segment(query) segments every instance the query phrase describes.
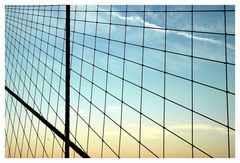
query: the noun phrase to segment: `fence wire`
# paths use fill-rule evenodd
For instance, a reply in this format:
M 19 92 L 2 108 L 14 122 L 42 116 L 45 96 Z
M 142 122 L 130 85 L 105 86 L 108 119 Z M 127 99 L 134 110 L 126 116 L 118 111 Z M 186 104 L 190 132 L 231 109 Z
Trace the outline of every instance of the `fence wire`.
M 12 157 L 140 157 L 155 157 L 159 158 L 178 157 L 235 157 L 235 108 L 234 104 L 235 98 L 235 24 L 235 7 L 231 6 L 167 5 L 102 5 L 70 6 L 70 11 L 66 12 L 66 6 L 54 5 L 50 6 L 6 6 L 5 46 L 6 98 L 5 157 Z M 67 59 L 66 40 L 70 40 L 70 77 L 66 77 Z M 70 99 L 70 109 L 65 105 L 67 97 Z M 66 36 L 66 24 L 70 24 L 70 31 Z M 18 101 L 13 94 L 19 97 L 23 102 Z M 70 21 L 65 21 L 69 13 Z M 69 115 L 64 113 L 69 109 Z M 69 96 L 65 90 L 69 89 Z M 55 129 L 54 132 L 49 126 Z

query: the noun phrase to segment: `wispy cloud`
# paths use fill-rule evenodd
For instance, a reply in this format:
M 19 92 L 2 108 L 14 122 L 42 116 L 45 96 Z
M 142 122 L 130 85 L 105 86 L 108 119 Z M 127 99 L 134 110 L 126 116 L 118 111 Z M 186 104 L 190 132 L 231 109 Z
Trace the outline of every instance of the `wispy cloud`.
M 113 12 L 112 16 L 114 16 L 122 20 L 126 20 L 127 18 L 127 21 L 133 22 L 139 24 L 140 24 L 144 23 L 143 19 L 138 16 L 129 16 L 125 17 L 127 16 L 122 16 L 118 13 L 117 12 Z
M 119 15 L 121 14 L 117 12 L 113 12 L 112 15 L 115 18 L 122 20 L 126 20 L 130 22 L 139 25 L 143 25 L 143 23 L 145 27 L 154 28 L 155 31 L 160 32 L 164 32 L 164 30 L 158 30 L 160 29 L 164 29 L 164 28 L 160 26 L 150 22 L 146 21 L 144 21 L 141 17 L 137 16 L 125 16 Z M 218 45 L 223 46 L 225 43 L 222 41 L 214 39 L 209 37 L 205 37 L 193 36 L 193 39 L 199 41 L 207 42 L 209 43 Z M 192 38 L 191 34 L 189 34 L 184 32 L 172 31 L 168 31 L 174 33 L 180 36 L 182 36 L 188 39 L 190 39 Z M 235 48 L 235 46 L 231 44 L 227 44 L 227 47 L 230 49 L 234 50 Z
M 220 41 L 212 38 L 202 37 L 197 36 L 193 36 L 193 38 L 194 40 L 206 42 L 222 46 L 225 44 L 223 41 Z M 176 32 L 176 34 L 184 37 L 190 39 L 192 38 L 191 34 L 186 33 L 182 32 Z M 236 48 L 231 44 L 227 44 L 227 47 L 230 49 L 234 50 Z M 173 30 L 172 32 L 174 32 Z
M 203 123 L 197 123 L 199 124 L 194 124 L 194 128 L 195 132 L 202 133 L 206 134 L 206 135 L 210 133 L 223 134 L 227 134 L 227 132 L 226 128 L 222 127 L 214 126 L 215 125 L 210 125 Z M 146 124 L 142 124 L 142 131 L 144 131 L 144 133 L 150 133 L 144 136 L 147 138 L 152 139 L 161 139 L 162 135 L 161 130 L 160 131 L 161 127 L 159 126 L 151 126 Z M 191 130 L 192 126 L 189 124 L 176 124 L 172 125 L 166 126 L 169 130 L 173 131 L 173 130 L 177 131 L 176 130 L 180 131 L 178 133 L 186 134 L 187 133 L 186 130 Z M 128 127 L 133 129 L 139 127 L 139 124 L 136 124 L 130 123 L 126 125 L 130 126 Z M 234 132 L 233 132 L 229 134 L 234 134 Z
M 142 133 L 142 137 L 145 138 L 153 140 L 155 139 L 156 140 L 162 139 L 162 128 L 160 126 L 154 125 L 152 126 L 148 124 L 144 124 L 142 123 L 141 127 Z M 125 125 L 128 126 L 127 131 L 131 129 L 132 133 L 136 134 L 137 135 L 139 131 L 140 130 L 135 130 L 139 128 L 140 124 L 133 123 L 129 123 Z
M 119 113 L 121 109 L 121 106 L 115 105 L 111 105 L 110 106 L 109 105 L 107 109 L 109 112 L 118 113 Z
M 194 124 L 194 130 L 199 130 L 199 132 L 211 131 L 220 133 L 222 134 L 226 134 L 226 128 L 214 126 L 213 125 L 209 125 L 202 123 L 198 123 L 200 124 Z M 166 128 L 177 130 L 187 130 L 192 128 L 193 127 L 189 124 L 179 124 L 175 125 L 171 125 Z

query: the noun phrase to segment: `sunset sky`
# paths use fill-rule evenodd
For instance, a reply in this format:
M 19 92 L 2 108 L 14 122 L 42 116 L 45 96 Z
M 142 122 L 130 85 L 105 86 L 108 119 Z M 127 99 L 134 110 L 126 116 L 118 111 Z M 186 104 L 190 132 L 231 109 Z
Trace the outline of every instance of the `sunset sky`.
M 212 157 L 228 157 L 228 121 L 229 119 L 230 156 L 234 158 L 235 138 L 235 105 L 235 17 L 234 6 L 226 6 L 226 19 L 226 42 L 225 39 L 224 6 L 193 6 L 193 23 L 192 19 L 192 6 L 167 6 L 167 13 L 164 6 L 111 6 L 100 6 L 71 6 L 71 38 L 70 119 L 70 137 L 73 142 L 78 141 L 78 146 L 92 157 L 138 157 L 163 157 L 163 150 L 165 157 L 192 157 L 192 142 L 198 148 L 193 148 L 194 157 L 209 157 L 198 149 L 200 149 Z M 64 134 L 65 108 L 65 33 L 65 6 L 35 6 L 35 10 L 21 10 L 28 6 L 16 7 L 16 11 L 9 6 L 6 10 L 6 58 L 5 62 L 6 74 L 6 85 Z M 27 142 L 20 124 L 26 124 L 26 133 L 30 138 L 28 129 L 32 126 L 30 119 L 25 122 L 26 112 L 19 103 L 15 109 L 22 108 L 22 112 L 18 110 L 16 116 L 14 110 L 10 111 L 12 106 L 11 102 L 17 103 L 10 95 L 6 93 L 6 128 L 8 132 L 6 136 L 9 142 L 13 132 L 8 113 L 12 117 L 19 116 L 22 121 L 14 120 L 14 126 L 20 126 L 19 140 Z M 33 130 L 30 143 L 32 150 L 36 147 L 37 132 L 40 140 L 46 139 L 46 149 L 49 157 L 63 157 L 61 150 L 62 140 L 57 138 L 61 144 L 57 143 L 51 131 L 47 129 L 47 138 L 44 138 L 46 125 L 41 125 L 37 131 Z M 38 145 L 35 157 L 47 157 L 42 150 L 42 145 Z M 18 143 L 14 140 L 11 145 L 13 154 Z M 53 156 L 52 154 L 53 139 L 55 143 Z M 163 127 L 165 122 L 166 129 L 164 137 Z M 34 121 L 33 125 L 37 127 L 38 120 Z M 71 157 L 78 157 L 74 154 L 71 150 Z M 163 149 L 163 141 L 165 137 L 165 149 Z M 226 69 L 225 60 L 229 63 Z M 23 153 L 22 157 L 26 157 L 27 153 Z M 167 73 L 164 75 L 164 65 Z M 226 91 L 230 92 L 226 97 Z M 7 144 L 5 149 L 9 150 Z M 5 157 L 9 157 L 8 152 Z

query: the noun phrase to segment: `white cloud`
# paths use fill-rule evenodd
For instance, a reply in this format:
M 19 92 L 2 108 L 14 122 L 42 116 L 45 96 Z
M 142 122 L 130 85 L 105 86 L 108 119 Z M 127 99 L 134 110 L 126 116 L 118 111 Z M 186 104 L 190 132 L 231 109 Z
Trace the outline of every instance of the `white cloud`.
M 214 38 L 209 38 L 203 37 L 193 36 L 193 39 L 196 40 L 210 43 L 219 45 L 223 46 L 225 43 L 221 41 L 213 39 Z M 192 35 L 191 37 L 191 34 L 186 33 L 182 32 L 175 32 L 176 34 L 182 36 L 186 38 L 191 39 Z M 236 48 L 231 44 L 227 44 L 227 47 L 230 49 L 234 50 Z M 174 32 L 173 30 L 172 32 Z
M 146 125 L 142 125 L 142 131 L 146 132 L 144 133 L 149 133 L 144 135 L 146 138 L 160 140 L 158 139 L 162 139 L 162 135 L 163 137 L 161 127 L 155 127 Z
M 146 26 L 144 27 L 154 28 L 155 31 L 160 32 L 164 32 L 164 30 L 160 30 L 158 29 L 163 29 L 163 27 L 157 25 L 149 22 L 147 21 L 144 22 L 144 21 L 141 17 L 137 16 L 122 16 L 117 12 L 113 12 L 112 15 L 113 16 L 116 18 L 123 20 L 127 19 L 129 21 L 135 24 L 141 25 L 143 24 Z M 217 40 L 212 38 L 203 37 L 193 36 L 193 39 L 199 41 L 207 42 L 209 43 L 223 46 L 225 43 L 222 41 Z M 175 33 L 180 36 L 182 36 L 188 39 L 190 39 L 192 38 L 191 34 L 189 34 L 184 32 L 172 31 L 168 31 L 174 33 Z M 227 46 L 228 48 L 233 50 L 235 49 L 234 45 L 230 44 L 227 44 Z
M 118 18 L 123 20 L 127 19 L 127 21 L 130 21 L 137 24 L 143 24 L 144 20 L 143 22 L 143 19 L 138 16 L 127 16 L 129 17 L 122 16 L 116 13 L 115 14 Z
M 121 106 L 115 105 L 111 105 L 113 106 L 108 106 L 108 111 L 111 112 L 115 113 L 119 113 L 121 109 Z
M 209 125 L 201 123 L 197 124 L 194 124 L 194 130 L 202 130 L 203 133 L 203 130 L 208 131 L 218 132 L 219 133 L 226 134 L 226 128 L 222 127 L 212 126 L 214 125 Z M 189 124 L 182 124 L 178 125 L 171 125 L 168 127 L 171 131 L 173 129 L 176 130 L 185 130 L 190 129 L 193 127 Z
M 146 22 L 145 20 L 145 27 L 156 28 L 163 28 L 155 24 L 153 24 L 149 22 Z M 161 32 L 163 32 L 162 30 Z

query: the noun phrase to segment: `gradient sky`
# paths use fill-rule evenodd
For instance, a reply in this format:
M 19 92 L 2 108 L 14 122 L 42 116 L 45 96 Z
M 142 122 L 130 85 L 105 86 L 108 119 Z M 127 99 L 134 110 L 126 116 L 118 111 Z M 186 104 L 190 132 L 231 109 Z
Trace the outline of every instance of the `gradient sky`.
M 70 102 L 71 106 L 71 131 L 84 150 L 87 150 L 88 127 L 86 123 L 90 121 L 90 125 L 95 132 L 90 129 L 89 135 L 88 154 L 92 157 L 101 157 L 102 142 L 96 133 L 102 138 L 104 132 L 104 139 L 113 151 L 104 144 L 103 149 L 103 157 L 116 157 L 113 152 L 118 153 L 120 129 L 121 115 L 122 109 L 122 126 L 126 131 L 121 131 L 121 142 L 120 157 L 138 157 L 139 144 L 135 139 L 139 140 L 140 124 L 140 116 L 139 111 L 156 122 L 156 124 L 142 115 L 141 122 L 141 143 L 161 158 L 163 154 L 163 109 L 164 101 L 160 96 L 164 96 L 164 67 L 164 52 L 158 50 L 164 50 L 165 42 L 165 26 L 170 29 L 185 30 L 191 31 L 191 12 L 167 12 L 167 24 L 165 24 L 165 13 L 155 11 L 165 11 L 165 6 L 145 6 L 146 12 L 132 12 L 120 12 L 126 10 L 126 6 L 112 6 L 112 12 L 94 12 L 97 6 L 88 6 L 89 12 L 71 12 L 71 38 L 74 42 L 71 46 L 71 96 Z M 19 55 L 15 56 L 6 49 L 6 85 L 15 92 L 37 110 L 41 106 L 41 114 L 53 124 L 55 124 L 56 115 L 52 109 L 58 113 L 56 127 L 64 134 L 64 111 L 65 83 L 60 77 L 65 78 L 65 67 L 61 63 L 65 63 L 65 53 L 59 49 L 64 49 L 64 39 L 65 17 L 65 12 L 34 11 L 35 16 L 24 16 L 23 19 L 29 19 L 40 24 L 24 22 L 39 30 L 29 29 L 23 30 L 20 25 L 18 30 L 7 23 L 14 23 L 6 18 L 7 24 L 6 32 L 11 34 L 12 30 L 17 31 L 18 35 L 14 38 L 6 33 L 6 40 L 12 40 L 12 44 L 7 41 L 6 45 L 14 50 L 13 44 L 20 44 L 19 51 L 27 60 Z M 195 83 L 193 85 L 193 110 L 227 126 L 227 104 L 225 92 L 216 89 L 226 90 L 226 82 L 228 82 L 228 91 L 235 93 L 235 66 L 227 64 L 228 81 L 226 81 L 226 69 L 223 63 L 193 58 L 193 80 L 217 88 L 215 89 Z M 185 141 L 192 142 L 192 112 L 186 108 L 191 109 L 191 82 L 171 75 L 166 74 L 166 98 L 179 104 L 183 107 L 166 100 L 165 105 L 165 122 L 166 128 L 184 139 L 184 141 L 167 131 L 165 133 L 165 157 L 192 157 L 192 146 L 186 143 Z M 191 80 L 191 54 L 197 57 L 205 58 L 217 61 L 225 62 L 225 39 L 224 35 L 197 33 L 181 31 L 167 30 L 166 35 L 166 72 Z M 228 146 L 227 142 L 228 134 L 226 127 L 197 114 L 193 114 L 193 144 L 213 157 L 228 157 Z M 194 6 L 193 21 L 193 30 L 207 32 L 224 33 L 224 12 L 197 12 L 197 10 L 223 10 L 223 6 Z M 226 39 L 227 55 L 227 62 L 235 64 L 235 37 L 227 35 Z M 235 116 L 234 95 L 228 94 L 229 124 L 231 128 L 235 128 Z M 226 12 L 226 31 L 230 34 L 235 34 L 235 12 Z M 169 11 L 174 10 L 187 11 L 191 10 L 191 6 L 168 6 Z M 230 129 L 231 157 L 234 157 L 234 131 Z M 155 157 L 145 147 L 141 146 L 141 157 Z M 127 11 L 143 11 L 143 6 L 128 6 Z M 194 157 L 208 157 L 203 153 L 194 147 Z M 49 19 L 49 17 L 37 17 L 37 15 L 49 15 L 64 19 Z M 111 6 L 99 6 L 98 10 L 109 11 Z M 29 37 L 25 32 L 35 35 L 47 42 L 42 42 L 34 37 Z M 85 6 L 77 6 L 77 10 L 85 10 Z M 53 27 L 44 27 L 42 36 L 42 23 Z M 33 98 L 27 98 L 26 88 Z M 123 83 L 124 88 L 122 93 L 122 78 L 127 79 Z M 103 115 L 104 109 L 111 120 Z M 191 49 L 191 38 L 193 38 L 193 53 Z M 143 67 L 130 61 L 147 65 Z M 234 9 L 234 6 L 226 6 L 226 9 Z M 78 118 L 74 110 L 78 112 L 82 118 Z M 20 82 L 20 91 L 15 90 Z M 17 74 L 13 84 L 10 78 L 14 79 L 15 73 Z M 96 32 L 96 21 L 106 23 L 98 23 Z M 110 37 L 111 41 L 101 39 Z M 93 102 L 94 106 L 89 103 L 86 99 Z M 35 85 L 40 89 L 35 92 Z M 47 134 L 52 140 L 52 133 Z M 130 26 L 119 26 L 126 23 Z M 75 10 L 75 6 L 71 6 L 71 10 Z M 91 84 L 92 79 L 97 86 Z M 144 89 L 140 90 L 142 78 L 142 85 Z M 110 18 L 113 25 L 109 26 Z M 56 30 L 55 25 L 62 29 Z M 124 47 L 126 61 L 124 62 Z M 107 69 L 111 74 L 105 74 Z M 50 85 L 56 90 L 50 90 Z M 22 96 L 22 89 L 26 90 Z M 58 96 L 57 90 L 63 98 Z M 110 94 L 106 93 L 102 90 L 107 90 Z M 89 113 L 91 109 L 91 115 L 89 121 Z M 21 14 L 12 16 L 21 17 Z M 177 55 L 173 52 L 186 55 Z M 142 109 L 141 106 L 141 93 L 142 95 Z M 88 22 L 84 25 L 85 18 Z M 123 100 L 123 105 L 118 99 Z M 31 10 L 26 12 L 33 14 Z M 99 51 L 93 51 L 94 47 Z M 54 75 L 50 69 L 54 69 Z M 39 73 L 43 75 L 45 79 L 41 77 Z M 52 107 L 49 107 L 48 100 Z M 140 47 L 144 44 L 145 48 Z M 38 59 L 34 58 L 33 53 Z M 109 59 L 107 53 L 110 53 Z M 85 37 L 82 33 L 86 33 Z M 13 53 L 17 53 L 16 49 Z

